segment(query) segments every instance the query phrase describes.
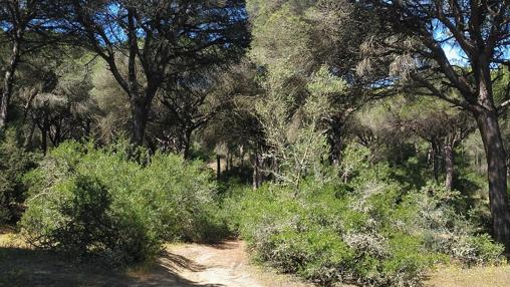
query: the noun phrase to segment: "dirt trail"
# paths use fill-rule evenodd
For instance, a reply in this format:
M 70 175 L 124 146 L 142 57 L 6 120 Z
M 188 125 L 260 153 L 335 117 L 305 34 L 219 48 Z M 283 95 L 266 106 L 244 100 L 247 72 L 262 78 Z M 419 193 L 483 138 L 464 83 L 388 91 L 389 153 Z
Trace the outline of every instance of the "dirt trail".
M 178 275 L 178 276 L 195 283 L 199 286 L 251 287 L 281 286 L 300 287 L 311 286 L 304 283 L 300 282 L 289 276 L 274 273 L 254 266 L 249 263 L 249 259 L 244 242 L 240 241 L 227 241 L 214 245 L 186 244 L 188 245 L 171 245 L 167 246 L 168 256 L 160 259 L 161 265 Z
M 114 287 L 248 287 L 310 287 L 310 285 L 300 282 L 293 277 L 274 273 L 274 271 L 250 265 L 244 242 L 240 241 L 228 241 L 214 245 L 186 244 L 164 246 L 166 251 L 154 266 L 129 271 L 112 269 L 95 263 L 76 264 L 74 259 L 66 259 L 53 253 L 29 248 L 13 234 L 3 234 L 0 229 L 0 287 L 14 287 L 18 286 L 43 287 L 95 286 Z M 477 267 L 466 269 L 450 267 L 446 268 L 440 268 L 435 272 L 430 273 L 424 286 L 451 287 L 464 287 L 471 286 L 475 287 L 510 286 L 510 265 L 504 265 L 495 267 Z
M 213 287 L 302 287 L 311 286 L 296 280 L 290 276 L 277 274 L 270 270 L 260 268 L 250 264 L 244 241 L 228 241 L 213 245 L 189 244 L 169 244 L 164 247 L 166 251 L 152 267 L 144 266 L 126 271 L 109 268 L 103 265 L 90 262 L 78 263 L 71 258 L 67 259 L 53 253 L 30 248 L 14 234 L 10 233 L 2 234 L 0 229 L 0 287 L 32 286 L 37 287 L 99 286 L 118 287 Z

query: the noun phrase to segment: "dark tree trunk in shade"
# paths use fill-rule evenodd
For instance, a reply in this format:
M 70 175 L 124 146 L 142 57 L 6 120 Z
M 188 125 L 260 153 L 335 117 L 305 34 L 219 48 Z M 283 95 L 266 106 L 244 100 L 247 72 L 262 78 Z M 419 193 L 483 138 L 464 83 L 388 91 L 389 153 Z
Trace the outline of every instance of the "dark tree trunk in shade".
M 221 178 L 221 156 L 219 155 L 216 156 L 216 160 L 217 168 L 216 166 L 217 172 L 217 180 L 220 180 Z
M 191 136 L 192 138 L 192 132 L 193 132 L 191 128 L 186 129 L 186 130 L 184 134 L 183 143 L 183 148 L 182 152 L 185 159 L 189 159 L 191 155 L 191 147 L 192 141 Z
M 149 109 L 146 100 L 142 97 L 136 95 L 136 92 L 133 92 L 134 95 L 130 95 L 131 99 L 132 123 L 132 136 L 131 141 L 134 145 L 138 146 L 142 146 L 145 141 L 145 134 L 147 125 Z
M 454 149 L 453 144 L 447 143 L 445 146 L 445 168 L 446 174 L 445 185 L 446 189 L 451 190 L 453 185 L 454 171 Z
M 43 152 L 43 153 L 45 156 L 47 152 L 48 142 L 47 135 L 47 131 L 43 129 L 41 129 L 41 148 Z
M 440 145 L 436 142 L 438 141 L 433 140 L 432 143 L 432 156 L 433 170 L 434 178 L 436 182 L 439 182 L 439 176 L 441 159 L 440 152 Z
M 489 187 L 489 197 L 493 223 L 493 232 L 496 239 L 507 246 L 507 252 L 510 245 L 510 213 L 507 189 L 507 177 L 506 154 L 504 149 L 497 117 L 496 112 L 482 111 L 476 114 L 477 121 L 484 145 L 487 158 Z
M 261 183 L 260 166 L 260 159 L 258 153 L 256 153 L 254 157 L 253 164 L 252 184 L 254 190 L 258 189 L 259 188 Z
M 328 133 L 329 154 L 330 162 L 335 166 L 339 165 L 341 161 L 342 147 L 342 140 L 344 123 L 344 119 L 342 115 L 337 115 L 331 120 L 330 125 L 330 129 Z

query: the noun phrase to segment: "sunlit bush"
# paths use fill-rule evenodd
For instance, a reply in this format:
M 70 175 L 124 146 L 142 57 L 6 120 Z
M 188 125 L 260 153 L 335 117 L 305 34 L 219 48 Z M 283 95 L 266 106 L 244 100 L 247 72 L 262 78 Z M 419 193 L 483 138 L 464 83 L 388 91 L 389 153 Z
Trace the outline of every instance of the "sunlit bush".
M 121 145 L 111 147 L 107 149 L 96 149 L 91 145 L 83 146 L 77 143 L 71 142 L 62 145 L 45 158 L 40 167 L 26 177 L 26 181 L 31 187 L 26 211 L 21 223 L 22 232 L 33 245 L 45 248 L 60 249 L 71 252 L 100 254 L 117 263 L 148 260 L 156 255 L 162 240 L 193 240 L 198 241 L 219 238 L 226 233 L 226 226 L 218 215 L 215 198 L 216 188 L 209 171 L 205 170 L 201 162 L 186 162 L 180 156 L 158 154 L 152 157 L 143 165 L 129 159 L 127 149 Z
M 366 286 L 413 286 L 419 283 L 422 274 L 440 262 L 447 262 L 449 258 L 455 258 L 467 264 L 501 263 L 502 246 L 496 244 L 486 235 L 477 235 L 471 223 L 453 209 L 451 201 L 455 199 L 455 192 L 449 193 L 433 185 L 420 190 L 407 190 L 397 182 L 389 180 L 379 181 L 379 175 L 387 171 L 381 171 L 355 171 L 364 176 L 364 180 L 358 179 L 353 181 L 354 187 L 344 183 L 320 184 L 313 180 L 307 182 L 298 190 L 269 184 L 256 191 L 247 189 L 237 191 L 245 195 L 234 194 L 231 202 L 225 200 L 225 207 L 233 213 L 231 226 L 236 227 L 242 238 L 247 240 L 256 253 L 257 258 L 285 272 L 296 273 L 309 280 L 324 285 L 330 285 L 337 282 L 350 283 Z

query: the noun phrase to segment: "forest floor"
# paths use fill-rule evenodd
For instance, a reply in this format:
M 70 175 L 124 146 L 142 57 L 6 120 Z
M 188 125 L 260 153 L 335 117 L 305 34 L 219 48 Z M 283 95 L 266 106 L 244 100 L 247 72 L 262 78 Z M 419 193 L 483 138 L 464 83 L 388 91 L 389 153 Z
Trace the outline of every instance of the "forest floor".
M 114 270 L 97 264 L 77 263 L 48 252 L 29 249 L 12 234 L 8 233 L 4 234 L 0 233 L 0 286 L 31 286 L 35 287 L 56 286 L 127 286 L 140 287 L 151 286 L 196 287 L 310 287 L 311 285 L 300 282 L 292 276 L 277 274 L 269 268 L 258 267 L 250 263 L 244 242 L 235 240 L 210 245 L 198 244 L 165 244 L 165 252 L 153 266 L 143 266 L 126 270 Z M 463 286 L 510 286 L 510 267 L 506 266 L 464 269 L 453 267 L 440 268 L 427 276 L 425 286 L 452 287 Z

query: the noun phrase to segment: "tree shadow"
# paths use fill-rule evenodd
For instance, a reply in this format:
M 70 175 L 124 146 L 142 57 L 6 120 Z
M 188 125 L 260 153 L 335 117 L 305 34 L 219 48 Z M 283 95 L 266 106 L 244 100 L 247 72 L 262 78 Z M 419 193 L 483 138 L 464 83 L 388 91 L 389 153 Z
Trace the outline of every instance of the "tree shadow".
M 149 272 L 135 275 L 129 274 L 122 270 L 111 268 L 90 261 L 77 263 L 75 259 L 67 258 L 59 254 L 47 251 L 18 248 L 0 248 L 0 286 L 12 287 L 21 286 L 41 287 L 52 286 L 58 287 L 77 286 L 128 286 L 137 287 L 156 286 L 191 287 L 220 287 L 224 285 L 196 283 L 181 277 L 175 272 L 176 268 L 184 268 L 196 272 L 206 268 L 181 256 L 171 254 L 167 254 L 161 259 L 161 263 L 151 268 Z
M 239 243 L 234 240 L 226 240 L 228 241 L 224 241 L 206 244 L 206 245 L 216 249 L 223 250 L 228 250 L 235 249 L 237 248 Z
M 163 257 L 159 259 L 160 266 L 164 267 L 170 270 L 175 270 L 184 269 L 188 270 L 192 272 L 196 272 L 205 271 L 206 267 L 191 260 L 183 256 L 174 254 L 164 251 Z

